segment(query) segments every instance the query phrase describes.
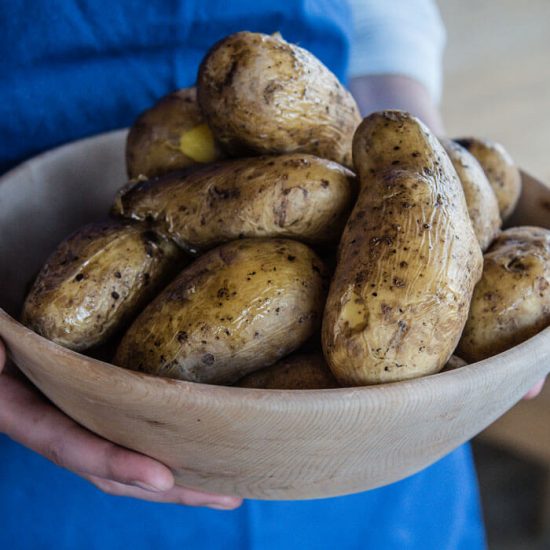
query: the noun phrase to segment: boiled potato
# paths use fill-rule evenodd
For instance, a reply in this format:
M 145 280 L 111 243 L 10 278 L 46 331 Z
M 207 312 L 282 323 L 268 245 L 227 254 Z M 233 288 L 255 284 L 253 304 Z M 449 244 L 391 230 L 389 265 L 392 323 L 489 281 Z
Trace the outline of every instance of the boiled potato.
M 240 32 L 224 38 L 212 48 L 201 64 L 198 79 L 198 100 L 209 125 L 224 148 L 234 156 L 245 156 L 256 153 L 262 154 L 298 152 L 309 153 L 349 166 L 351 162 L 351 144 L 353 133 L 361 119 L 354 99 L 333 74 L 311 53 L 297 46 L 288 43 L 280 37 L 248 32 Z
M 196 98 L 196 87 L 178 90 L 162 98 L 149 109 L 141 114 L 129 131 L 126 146 L 126 159 L 127 171 L 130 178 L 136 178 L 141 175 L 151 177 L 182 169 L 192 165 L 210 162 L 222 158 L 221 152 L 199 109 Z
M 479 361 L 502 352 L 524 341 L 550 325 L 550 230 L 534 227 L 517 227 L 503 231 L 485 255 L 483 275 L 475 290 L 468 319 L 457 351 L 460 356 L 471 362 Z
M 320 244 L 337 242 L 350 211 L 354 197 L 354 176 L 349 170 L 333 162 L 302 154 L 290 154 L 277 157 L 261 157 L 224 162 L 185 174 L 171 174 L 157 180 L 138 182 L 122 190 L 116 200 L 114 210 L 116 214 L 139 220 L 148 220 L 154 223 L 155 229 L 172 238 L 183 248 L 193 251 L 208 249 L 224 242 L 244 237 L 290 237 L 310 243 Z
M 496 195 L 502 220 L 506 220 L 513 211 L 518 201 L 521 191 L 521 175 L 519 170 L 510 156 L 501 144 L 486 139 L 472 138 L 462 138 L 454 140 L 465 148 L 476 158 L 483 169 Z
M 157 235 L 140 224 L 107 221 L 88 225 L 75 232 L 58 246 L 40 272 L 25 301 L 22 317 L 23 323 L 36 332 L 61 345 L 76 350 L 83 350 L 102 343 L 135 315 L 174 272 L 180 265 L 182 253 L 171 241 Z
M 206 253 L 187 268 L 150 304 L 136 320 L 123 338 L 115 358 L 115 364 L 161 376 L 206 383 L 231 384 L 248 373 L 274 363 L 303 344 L 319 326 L 324 301 L 325 281 L 324 267 L 318 257 L 306 246 L 295 241 L 279 239 L 245 239 L 229 243 Z
M 354 136 L 353 157 L 361 188 L 359 197 L 341 238 L 337 267 L 330 288 L 323 321 L 323 349 L 331 369 L 341 385 L 361 385 L 409 379 L 441 370 L 455 348 L 465 323 L 474 286 L 481 276 L 482 255 L 470 221 L 461 185 L 450 161 L 439 142 L 419 120 L 406 113 L 398 111 L 383 111 L 369 116 L 362 123 Z
M 325 389 L 341 387 L 328 366 L 322 354 L 308 353 L 290 355 L 271 366 L 252 373 L 239 380 L 235 385 L 242 387 L 268 389 Z M 465 360 L 455 355 L 451 356 L 440 372 L 447 372 L 461 368 L 468 364 Z
M 448 139 L 440 139 L 442 144 L 450 159 L 461 181 L 471 221 L 480 246 L 483 251 L 487 249 L 499 232 L 502 222 L 500 217 L 499 208 L 496 196 L 481 166 L 472 154 L 456 142 Z
M 441 372 L 446 372 L 458 369 L 463 367 L 467 365 L 468 363 L 463 359 L 455 355 L 452 355 L 449 359 L 447 363 L 444 367 Z
M 273 365 L 251 373 L 237 382 L 237 386 L 248 388 L 279 389 L 326 389 L 340 387 L 321 353 L 310 353 L 308 354 L 296 354 L 282 359 Z

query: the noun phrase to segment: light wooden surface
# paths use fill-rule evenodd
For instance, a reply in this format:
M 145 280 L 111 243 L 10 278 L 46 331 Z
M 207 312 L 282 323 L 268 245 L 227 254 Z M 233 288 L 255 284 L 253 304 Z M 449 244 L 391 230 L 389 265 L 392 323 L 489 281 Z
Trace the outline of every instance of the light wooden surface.
M 64 411 L 97 434 L 161 460 L 173 469 L 178 483 L 217 492 L 264 499 L 317 498 L 360 491 L 390 483 L 424 468 L 486 427 L 510 407 L 550 368 L 550 328 L 523 344 L 495 358 L 455 370 L 407 382 L 367 388 L 300 391 L 259 390 L 217 387 L 156 378 L 114 367 L 59 347 L 26 329 L 7 314 L 17 315 L 26 284 L 59 240 L 75 227 L 104 215 L 117 187 L 124 182 L 122 155 L 124 133 L 117 132 L 56 150 L 24 165 L 0 180 L 0 279 L 4 283 L 0 291 L 0 315 L 0 337 L 6 341 L 12 359 L 43 392 Z M 529 216 L 524 223 L 543 215 L 541 201 L 526 200 L 519 205 Z M 526 177 L 525 197 L 542 195 L 550 199 L 549 189 Z

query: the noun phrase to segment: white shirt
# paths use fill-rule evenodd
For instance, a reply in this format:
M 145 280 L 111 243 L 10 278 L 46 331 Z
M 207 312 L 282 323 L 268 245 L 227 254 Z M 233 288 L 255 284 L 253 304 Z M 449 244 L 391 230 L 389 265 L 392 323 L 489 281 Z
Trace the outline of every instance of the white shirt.
M 348 0 L 352 10 L 354 21 L 354 39 L 351 46 L 350 63 L 348 77 L 376 74 L 401 74 L 414 78 L 425 86 L 436 101 L 440 101 L 442 90 L 442 59 L 446 38 L 445 29 L 435 2 L 431 0 Z

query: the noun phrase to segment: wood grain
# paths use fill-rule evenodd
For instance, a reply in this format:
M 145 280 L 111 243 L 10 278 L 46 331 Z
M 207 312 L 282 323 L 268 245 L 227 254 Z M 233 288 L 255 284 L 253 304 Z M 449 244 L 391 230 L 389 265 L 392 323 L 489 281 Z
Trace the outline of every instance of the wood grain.
M 489 360 L 424 378 L 374 387 L 321 390 L 263 390 L 214 386 L 167 380 L 128 371 L 67 350 L 32 333 L 9 315 L 17 315 L 27 282 L 53 247 L 65 234 L 83 223 L 103 216 L 118 186 L 123 183 L 122 147 L 125 133 L 119 132 L 86 140 L 58 150 L 23 165 L 0 180 L 0 276 L 0 337 L 5 340 L 11 357 L 32 382 L 68 415 L 103 437 L 161 460 L 172 468 L 179 484 L 250 498 L 271 499 L 318 498 L 361 491 L 390 483 L 424 468 L 485 428 L 514 404 L 538 380 L 550 371 L 550 328 L 517 347 Z M 517 222 L 545 221 L 543 201 L 550 200 L 550 191 L 535 180 L 525 177 L 525 207 L 520 204 Z M 542 201 L 527 206 L 530 197 L 540 197 Z

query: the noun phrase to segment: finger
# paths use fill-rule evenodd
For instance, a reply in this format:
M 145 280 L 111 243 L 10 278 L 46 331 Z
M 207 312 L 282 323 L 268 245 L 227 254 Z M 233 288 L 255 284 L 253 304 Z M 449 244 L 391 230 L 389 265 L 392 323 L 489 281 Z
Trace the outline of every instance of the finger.
M 87 479 L 103 492 L 113 495 L 131 497 L 154 502 L 185 504 L 183 505 L 206 507 L 223 510 L 230 510 L 238 508 L 242 503 L 242 498 L 213 494 L 182 487 L 176 486 L 169 490 L 164 492 L 151 492 L 132 486 L 125 485 L 111 480 L 103 479 L 95 476 L 83 475 Z
M 5 365 L 6 361 L 6 356 L 5 347 L 2 341 L 0 339 L 0 374 L 1 374 Z
M 4 377 L 0 385 L 0 426 L 6 427 L 5 432 L 14 439 L 42 454 L 57 464 L 93 480 L 95 484 L 110 493 L 153 500 L 154 491 L 158 491 L 158 502 L 177 502 L 192 505 L 218 507 L 222 509 L 230 509 L 240 505 L 241 499 L 206 493 L 174 486 L 174 480 L 170 470 L 157 461 L 113 444 L 96 436 L 77 424 L 54 407 L 31 387 L 9 377 Z M 11 412 L 7 415 L 1 413 L 7 409 Z
M 52 405 L 30 386 L 8 375 L 0 377 L 0 430 L 15 440 L 41 454 L 60 466 L 70 470 L 147 488 L 151 490 L 165 491 L 173 488 L 174 480 L 171 471 L 164 465 L 153 459 L 111 443 L 93 434 L 77 424 Z
M 524 397 L 524 399 L 532 399 L 538 396 L 542 390 L 543 386 L 544 386 L 545 380 L 542 380 L 529 390 L 529 391 Z

